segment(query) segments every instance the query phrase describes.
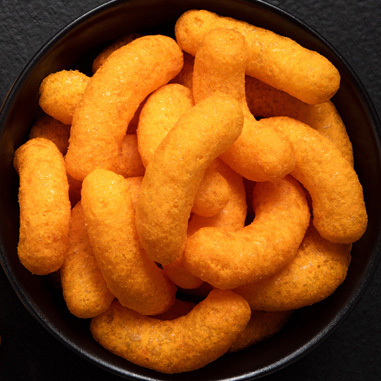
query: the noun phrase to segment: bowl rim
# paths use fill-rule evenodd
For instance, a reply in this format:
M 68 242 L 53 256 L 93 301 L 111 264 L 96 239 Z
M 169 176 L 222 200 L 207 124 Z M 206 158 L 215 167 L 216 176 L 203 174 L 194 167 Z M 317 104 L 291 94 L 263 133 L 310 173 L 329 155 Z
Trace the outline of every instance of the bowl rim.
M 315 336 L 296 351 L 272 364 L 271 367 L 257 369 L 244 375 L 223 379 L 227 381 L 247 380 L 268 375 L 286 367 L 297 361 L 315 349 L 321 342 L 329 337 L 335 330 L 340 322 L 345 319 L 358 303 L 370 282 L 376 270 L 380 260 L 381 236 L 381 228 L 379 225 L 378 230 L 377 250 L 372 254 L 360 283 L 344 306 L 329 324 Z M 74 19 L 63 27 L 51 37 L 37 50 L 17 76 L 5 97 L 0 109 L 0 133 L 2 135 L 8 112 L 21 89 L 25 80 L 33 69 L 66 34 L 83 23 L 87 22 L 92 18 L 106 11 L 124 3 L 138 2 L 136 0 L 110 0 L 87 11 Z M 90 355 L 79 346 L 67 338 L 62 336 L 56 328 L 46 321 L 43 313 L 33 301 L 29 299 L 25 292 L 13 278 L 11 267 L 4 253 L 4 247 L 0 241 L 0 263 L 13 289 L 22 303 L 29 312 L 50 334 L 67 347 L 91 363 L 117 375 L 135 380 L 156 380 L 156 378 L 141 376 L 108 363 L 98 356 Z M 343 65 L 348 72 L 366 108 L 375 136 L 379 157 L 381 157 L 381 135 L 380 120 L 375 107 L 367 91 L 358 76 L 339 51 L 332 44 L 306 23 L 287 11 L 272 4 L 259 0 L 237 0 L 242 3 L 259 6 L 286 19 L 321 41 Z M 164 0 L 171 4 L 171 0 Z

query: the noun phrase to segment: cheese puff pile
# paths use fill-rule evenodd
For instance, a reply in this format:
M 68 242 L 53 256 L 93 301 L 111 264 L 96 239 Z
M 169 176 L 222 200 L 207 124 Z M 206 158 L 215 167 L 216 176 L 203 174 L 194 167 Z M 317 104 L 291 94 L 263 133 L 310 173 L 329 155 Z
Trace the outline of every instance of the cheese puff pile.
M 244 22 L 203 10 L 189 10 L 178 19 L 173 31 L 175 36 L 129 34 L 105 47 L 94 60 L 90 76 L 75 70 L 64 70 L 48 75 L 40 85 L 40 114 L 30 131 L 29 140 L 15 151 L 14 166 L 19 175 L 20 226 L 18 250 L 19 260 L 32 274 L 43 275 L 59 272 L 63 297 L 69 311 L 78 318 L 90 320 L 90 333 L 100 345 L 129 362 L 167 374 L 187 372 L 199 369 L 227 353 L 239 351 L 271 337 L 285 327 L 295 311 L 328 298 L 345 280 L 351 258 L 352 244 L 361 238 L 367 228 L 367 214 L 361 185 L 355 170 L 351 143 L 344 124 L 331 98 L 339 88 L 340 74 L 326 58 L 288 38 Z

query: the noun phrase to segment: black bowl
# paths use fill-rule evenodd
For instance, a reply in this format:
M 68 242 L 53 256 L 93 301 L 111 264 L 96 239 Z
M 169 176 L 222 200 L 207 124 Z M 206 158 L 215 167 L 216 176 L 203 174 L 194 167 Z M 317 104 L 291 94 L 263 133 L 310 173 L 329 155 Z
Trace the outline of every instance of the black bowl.
M 27 65 L 16 81 L 3 105 L 0 116 L 0 176 L 2 180 L 0 212 L 0 234 L 1 264 L 12 286 L 27 309 L 51 334 L 78 354 L 95 364 L 118 375 L 134 380 L 247 380 L 266 375 L 290 364 L 311 351 L 339 325 L 359 300 L 376 268 L 380 251 L 381 206 L 378 200 L 378 190 L 381 186 L 379 121 L 368 95 L 356 76 L 340 55 L 323 39 L 307 26 L 287 13 L 260 1 L 226 0 L 185 0 L 179 1 L 161 0 L 111 1 L 84 15 L 70 24 L 48 42 Z M 106 351 L 92 339 L 88 329 L 89 321 L 75 318 L 68 312 L 60 292 L 50 277 L 33 276 L 18 262 L 17 253 L 19 214 L 17 198 L 18 190 L 18 177 L 12 166 L 14 151 L 26 140 L 27 134 L 38 112 L 38 90 L 41 80 L 50 73 L 63 69 L 78 69 L 90 75 L 91 62 L 97 53 L 110 42 L 130 32 L 173 34 L 174 21 L 185 11 L 192 8 L 207 9 L 223 15 L 234 17 L 271 30 L 294 39 L 305 47 L 318 51 L 332 61 L 341 73 L 341 87 L 334 101 L 347 127 L 354 149 L 355 167 L 363 186 L 369 219 L 369 225 L 363 237 L 353 245 L 353 258 L 346 280 L 332 296 L 320 303 L 299 310 L 281 332 L 269 340 L 239 353 L 229 354 L 200 370 L 179 375 L 165 375 L 134 365 Z

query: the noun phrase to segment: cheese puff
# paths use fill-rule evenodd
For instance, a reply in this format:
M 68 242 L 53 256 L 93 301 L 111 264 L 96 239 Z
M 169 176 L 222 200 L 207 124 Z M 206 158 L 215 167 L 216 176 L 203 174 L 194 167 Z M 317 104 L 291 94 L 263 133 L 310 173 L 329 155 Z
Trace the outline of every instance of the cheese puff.
M 138 142 L 138 149 L 145 167 L 147 166 L 157 148 L 167 134 L 174 126 L 181 116 L 194 105 L 191 91 L 185 86 L 177 84 L 169 84 L 163 86 L 151 94 L 148 98 L 140 114 L 137 132 Z
M 221 159 L 242 176 L 253 181 L 276 181 L 282 178 L 292 170 L 295 164 L 292 146 L 285 136 L 272 128 L 262 128 L 254 118 L 247 107 L 245 93 L 245 69 L 248 57 L 246 43 L 244 37 L 238 32 L 226 29 L 216 29 L 206 35 L 196 54 L 193 75 L 193 96 L 196 103 L 216 91 L 220 91 L 232 96 L 241 103 L 245 117 L 243 130 L 241 135 L 233 145 L 221 155 Z
M 330 242 L 322 238 L 318 233 L 313 226 L 310 226 L 296 256 L 291 263 L 276 274 L 269 278 L 237 288 L 236 292 L 246 298 L 253 309 L 258 309 L 270 311 L 280 311 L 292 309 L 296 309 L 316 303 L 330 296 L 345 279 L 350 261 L 350 256 L 351 244 L 339 244 Z
M 37 138 L 45 138 L 52 141 L 57 147 L 62 154 L 65 155 L 69 143 L 70 127 L 69 125 L 66 125 L 55 119 L 45 114 L 36 120 L 30 131 L 29 136 L 30 139 Z
M 184 264 L 190 272 L 217 288 L 224 289 L 229 289 L 270 276 L 279 270 L 294 258 L 308 226 L 310 215 L 305 195 L 299 183 L 290 176 L 288 176 L 277 183 L 264 182 L 255 184 L 253 195 L 253 203 L 255 214 L 255 219 L 251 224 L 237 231 L 232 231 L 222 228 L 208 227 L 200 229 L 196 233 L 189 237 L 184 255 Z
M 288 321 L 291 316 L 293 311 L 276 311 L 272 312 L 260 311 L 252 311 L 250 320 L 243 332 L 239 336 L 237 339 L 229 349 L 229 352 L 234 352 L 245 349 L 252 345 L 265 340 L 269 338 L 280 331 Z
M 69 248 L 64 262 L 60 270 L 63 295 L 67 306 L 71 313 L 80 318 L 92 318 L 107 310 L 114 298 L 113 294 L 109 291 L 98 266 L 91 247 L 87 231 L 85 218 L 82 206 L 79 202 L 72 210 L 69 235 Z
M 276 89 L 252 77 L 246 76 L 246 98 L 248 106 L 253 115 L 261 117 L 286 116 L 299 120 L 309 125 L 334 142 L 343 155 L 353 164 L 353 153 L 352 146 L 342 119 L 339 114 L 334 104 L 330 100 L 321 104 L 309 105 L 297 99 L 282 91 Z
M 178 318 L 187 314 L 194 308 L 195 304 L 195 303 L 187 301 L 184 301 L 180 299 L 176 299 L 174 303 L 169 310 L 159 315 L 154 316 L 154 318 L 162 320 L 173 320 Z
M 151 315 L 162 313 L 173 304 L 176 290 L 173 284 L 169 282 L 162 270 L 157 267 L 146 255 L 139 245 L 134 222 L 135 215 L 127 183 L 123 177 L 107 170 L 97 169 L 92 172 L 85 178 L 82 188 L 82 204 L 87 224 L 90 242 L 99 267 L 108 287 L 121 304 L 142 314 Z
M 63 263 L 68 246 L 68 239 L 71 208 L 68 193 L 68 184 L 63 157 L 54 143 L 44 138 L 36 138 L 28 141 L 16 150 L 14 158 L 14 166 L 20 177 L 19 197 L 20 215 L 20 224 L 18 250 L 18 255 L 21 262 L 31 273 L 39 275 L 46 275 L 59 269 Z
M 222 227 L 234 231 L 244 227 L 247 207 L 246 202 L 245 188 L 243 184 L 242 177 L 235 172 L 220 160 L 216 158 L 215 163 L 218 170 L 228 183 L 231 196 L 229 201 L 219 213 L 211 217 L 203 217 L 196 214 L 192 215 L 188 224 L 188 237 L 201 228 L 207 226 Z M 166 274 L 175 284 L 184 289 L 191 289 L 199 287 L 202 283 L 201 279 L 191 273 L 185 268 L 183 254 L 171 263 L 162 267 Z
M 128 125 L 139 105 L 152 91 L 165 84 L 181 70 L 183 63 L 182 53 L 175 41 L 167 36 L 156 35 L 141 37 L 113 52 L 91 78 L 85 92 L 73 118 L 69 147 L 66 156 L 66 165 L 69 174 L 77 180 L 81 180 L 96 167 L 115 171 L 118 165 L 118 158 L 123 138 L 126 134 Z
M 174 126 L 181 116 L 194 105 L 192 94 L 188 88 L 182 85 L 176 84 L 168 84 L 160 88 L 150 95 L 144 106 L 140 115 L 137 133 L 138 139 L 138 148 L 145 166 L 147 166 L 157 148 L 167 134 Z M 192 211 L 203 216 L 212 216 L 219 212 L 225 205 L 230 197 L 228 185 L 221 175 L 211 165 L 206 172 L 195 199 Z
M 191 90 L 192 88 L 192 80 L 193 72 L 194 58 L 192 55 L 188 54 L 185 52 L 183 52 L 184 56 L 184 64 L 182 69 L 178 75 L 172 80 L 171 79 L 171 83 L 177 83 L 182 85 L 185 86 Z
M 194 307 L 188 314 L 173 320 L 161 320 L 143 316 L 122 306 L 115 301 L 107 312 L 92 319 L 90 327 L 94 339 L 109 351 L 135 364 L 164 373 L 170 374 L 190 371 L 198 369 L 215 360 L 226 352 L 246 326 L 250 318 L 251 311 L 246 301 L 240 296 L 229 290 L 213 290 L 207 298 Z
M 133 177 L 144 176 L 145 168 L 142 162 L 138 149 L 137 137 L 136 134 L 126 134 L 123 138 L 121 150 L 119 154 L 119 166 L 115 172 L 125 177 Z
M 357 241 L 365 232 L 367 225 L 367 217 L 362 188 L 357 175 L 350 162 L 345 158 L 331 141 L 307 125 L 294 119 L 286 117 L 272 117 L 274 118 L 261 119 L 261 123 L 278 128 L 287 135 L 294 146 L 296 161 L 295 169 L 292 171 L 292 175 L 301 182 L 308 191 L 312 199 L 313 219 L 313 224 L 323 238 L 335 243 L 351 243 Z
M 245 37 L 248 47 L 249 58 L 246 70 L 247 74 L 254 77 L 307 103 L 312 104 L 322 103 L 330 99 L 338 90 L 340 83 L 340 75 L 338 71 L 330 61 L 318 53 L 303 47 L 293 40 L 270 31 L 229 17 L 222 17 L 214 13 L 204 10 L 189 10 L 180 17 L 175 26 L 176 39 L 181 48 L 188 53 L 195 55 L 206 34 L 214 29 L 221 28 L 233 29 L 239 32 Z
M 92 72 L 95 73 L 99 68 L 108 58 L 114 51 L 136 39 L 142 36 L 141 34 L 137 33 L 131 33 L 120 38 L 115 41 L 102 50 L 96 57 L 93 62 L 92 67 Z
M 81 100 L 90 78 L 77 70 L 63 70 L 51 74 L 44 78 L 39 89 L 39 104 L 42 110 L 47 114 L 65 124 L 70 125 L 72 122 L 74 112 Z
M 155 152 L 146 170 L 143 180 L 136 215 L 136 224 L 141 244 L 151 259 L 164 265 L 170 263 L 180 256 L 184 249 L 187 236 L 187 225 L 196 194 L 205 172 L 210 163 L 230 146 L 241 133 L 243 122 L 243 117 L 240 105 L 236 100 L 224 94 L 217 93 L 192 107 L 186 112 L 166 136 Z

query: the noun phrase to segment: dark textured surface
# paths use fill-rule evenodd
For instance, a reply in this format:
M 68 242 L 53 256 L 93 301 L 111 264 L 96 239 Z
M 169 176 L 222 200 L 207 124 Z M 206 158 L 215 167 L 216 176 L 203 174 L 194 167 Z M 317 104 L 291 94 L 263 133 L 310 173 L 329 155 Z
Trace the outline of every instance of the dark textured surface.
M 0 334 L 2 339 L 0 349 L 0 380 L 112 380 L 119 379 L 85 361 L 51 337 L 29 314 L 17 297 L 0 268 Z M 381 311 L 381 267 L 379 266 L 370 285 L 359 303 L 342 325 L 325 341 L 304 358 L 273 375 L 263 378 L 267 381 L 276 380 L 376 380 L 381 379 L 381 325 L 379 316 Z M 379 63 L 381 59 L 380 39 L 381 29 L 379 22 L 381 18 L 381 8 L 379 0 L 349 2 L 342 0 L 331 2 L 320 0 L 312 2 L 308 0 L 268 0 L 269 3 L 276 5 L 301 19 L 318 32 L 334 46 L 354 70 L 366 88 L 379 114 L 381 113 L 381 72 Z M 0 0 L 0 101 L 1 103 L 13 82 L 26 63 L 50 37 L 79 15 L 104 2 L 100 0 L 64 1 L 44 1 Z

